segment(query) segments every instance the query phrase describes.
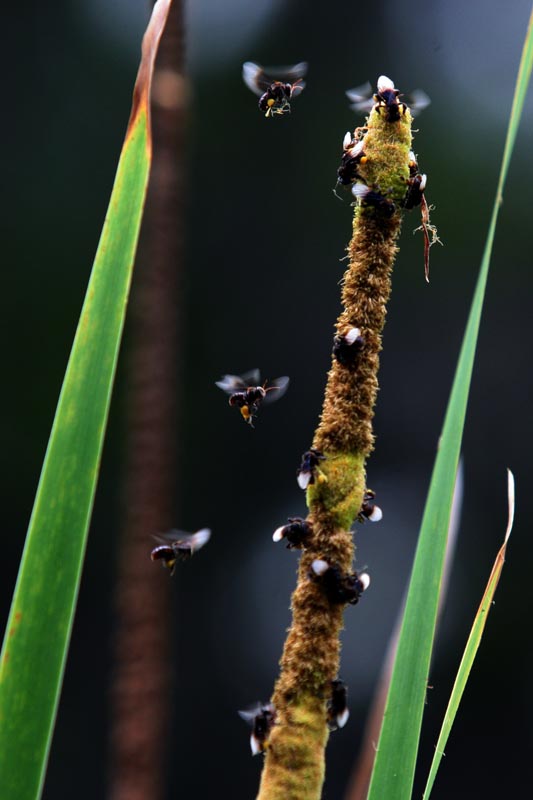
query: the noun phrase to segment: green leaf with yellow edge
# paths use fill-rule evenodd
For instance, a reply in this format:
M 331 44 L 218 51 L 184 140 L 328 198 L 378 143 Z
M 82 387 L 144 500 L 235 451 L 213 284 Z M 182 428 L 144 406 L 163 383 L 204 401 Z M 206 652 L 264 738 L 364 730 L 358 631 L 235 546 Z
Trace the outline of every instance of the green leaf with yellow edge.
M 33 800 L 41 794 L 70 637 L 111 396 L 149 174 L 152 149 L 149 104 L 152 75 L 157 49 L 172 0 L 158 0 L 143 40 L 142 57 L 134 91 L 132 109 L 111 198 L 58 403 L 34 505 L 1 654 L 0 669 L 0 797 L 12 800 Z
M 497 219 L 508 169 L 533 65 L 533 16 L 532 12 L 521 58 L 495 201 L 479 275 L 453 384 L 424 513 L 402 625 L 395 664 L 374 765 L 368 800 L 411 800 L 434 634 L 455 475 L 458 462 L 479 327 Z
M 434 784 L 435 779 L 453 723 L 469 677 L 471 669 L 479 647 L 493 599 L 504 566 L 507 545 L 512 528 L 514 516 L 514 477 L 508 470 L 508 497 L 509 511 L 507 528 L 503 543 L 497 555 L 480 605 L 473 624 L 454 684 L 433 758 L 427 783 L 422 800 L 428 800 Z

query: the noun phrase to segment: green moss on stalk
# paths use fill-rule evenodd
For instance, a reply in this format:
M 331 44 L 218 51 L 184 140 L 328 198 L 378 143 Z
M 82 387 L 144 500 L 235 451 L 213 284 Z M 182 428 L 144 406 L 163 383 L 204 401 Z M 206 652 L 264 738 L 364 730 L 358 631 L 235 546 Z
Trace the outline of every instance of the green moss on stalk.
M 362 453 L 346 453 L 342 454 L 327 455 L 320 467 L 321 477 L 308 487 L 307 494 L 307 502 L 311 513 L 318 517 L 323 517 L 335 528 L 343 530 L 349 530 L 361 507 L 365 487 L 364 472 L 364 457 Z

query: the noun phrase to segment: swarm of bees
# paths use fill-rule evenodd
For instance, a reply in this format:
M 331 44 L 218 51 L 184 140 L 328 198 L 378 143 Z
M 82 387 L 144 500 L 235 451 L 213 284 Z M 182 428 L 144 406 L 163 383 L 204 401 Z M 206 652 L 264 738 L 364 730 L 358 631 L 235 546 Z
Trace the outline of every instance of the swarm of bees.
M 278 378 L 270 382 L 266 381 L 260 386 L 260 373 L 258 368 L 239 376 L 227 374 L 215 384 L 229 395 L 229 405 L 237 407 L 246 423 L 253 427 L 253 422 L 262 404 L 272 402 L 282 397 L 289 385 L 289 378 L 286 376 Z
M 305 87 L 303 79 L 307 72 L 307 62 L 301 62 L 292 66 L 266 69 L 253 62 L 244 62 L 242 69 L 242 76 L 245 83 L 259 98 L 258 105 L 260 110 L 267 117 L 283 116 L 291 111 L 290 101 L 301 93 Z
M 348 131 L 343 140 L 343 153 L 340 166 L 337 171 L 337 185 L 350 186 L 353 197 L 360 205 L 372 207 L 385 218 L 393 216 L 397 208 L 392 199 L 381 193 L 378 188 L 366 184 L 360 169 L 368 160 L 364 150 L 366 127 L 357 127 L 353 135 Z M 393 124 L 399 121 L 408 107 L 413 117 L 430 103 L 429 97 L 421 90 L 416 90 L 410 93 L 407 103 L 402 99 L 403 95 L 396 89 L 392 80 L 383 74 L 377 80 L 377 92 L 373 94 L 369 83 L 346 92 L 353 110 L 367 112 L 374 110 L 385 117 L 386 121 Z M 411 150 L 409 154 L 409 176 L 405 195 L 400 205 L 407 210 L 420 206 L 421 210 L 421 228 L 424 238 L 424 268 L 426 281 L 429 281 L 429 247 L 436 242 L 440 242 L 435 228 L 429 221 L 429 208 L 424 193 L 427 183 L 427 175 L 419 173 L 415 155 Z

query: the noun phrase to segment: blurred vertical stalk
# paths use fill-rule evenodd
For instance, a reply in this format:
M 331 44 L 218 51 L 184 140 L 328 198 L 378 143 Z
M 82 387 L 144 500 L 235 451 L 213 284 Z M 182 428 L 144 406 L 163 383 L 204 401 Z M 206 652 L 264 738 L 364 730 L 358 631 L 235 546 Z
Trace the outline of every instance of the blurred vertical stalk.
M 121 535 L 115 603 L 114 672 L 112 688 L 109 794 L 110 800 L 158 800 L 164 796 L 165 757 L 171 692 L 168 585 L 165 576 L 149 562 L 150 534 L 172 527 L 175 512 L 176 462 L 176 390 L 181 360 L 179 302 L 183 243 L 184 147 L 186 96 L 183 2 L 174 0 L 159 50 L 152 88 L 153 163 L 133 289 L 127 380 L 127 436 Z

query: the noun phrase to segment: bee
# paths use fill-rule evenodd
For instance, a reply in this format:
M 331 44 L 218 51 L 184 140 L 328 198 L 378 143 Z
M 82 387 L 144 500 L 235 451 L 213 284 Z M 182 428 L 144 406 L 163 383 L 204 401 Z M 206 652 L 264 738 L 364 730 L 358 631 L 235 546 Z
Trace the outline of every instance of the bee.
M 397 209 L 394 202 L 378 192 L 373 190 L 368 186 L 363 183 L 355 183 L 352 187 L 352 195 L 364 206 L 372 206 L 381 214 L 386 217 L 391 217 Z
M 242 70 L 242 76 L 245 83 L 259 98 L 259 109 L 264 112 L 266 117 L 277 115 L 283 115 L 291 112 L 290 100 L 300 94 L 305 87 L 305 83 L 302 79 L 307 73 L 307 62 L 301 62 L 295 65 L 281 68 L 274 68 L 265 70 L 260 66 L 252 62 L 244 62 Z
M 327 711 L 328 715 L 327 720 L 329 730 L 333 731 L 338 729 L 344 727 L 349 717 L 349 711 L 347 707 L 347 685 L 341 680 L 337 679 L 331 681 L 331 696 L 327 706 Z
M 341 365 L 345 366 L 349 366 L 354 364 L 364 345 L 364 338 L 361 334 L 360 328 L 352 327 L 343 335 L 339 334 L 335 335 L 334 340 L 332 354 Z
M 161 560 L 164 567 L 168 568 L 172 577 L 174 573 L 177 561 L 185 561 L 191 558 L 194 553 L 202 547 L 209 541 L 211 534 L 210 529 L 204 528 L 192 534 L 184 533 L 178 530 L 172 530 L 165 534 L 152 536 L 160 544 L 151 551 L 151 557 L 152 561 Z
M 271 728 L 275 720 L 275 710 L 273 704 L 263 704 L 259 702 L 249 709 L 237 711 L 239 715 L 252 726 L 252 731 L 250 739 L 250 743 L 252 755 L 256 755 L 266 749 L 268 736 Z
M 303 548 L 311 530 L 309 523 L 301 518 L 298 517 L 294 518 L 288 518 L 288 524 L 280 527 L 276 529 L 273 535 L 273 541 L 278 542 L 283 539 L 287 540 L 287 549 L 299 548 Z
M 324 481 L 328 479 L 320 470 L 318 466 L 321 460 L 325 460 L 326 457 L 316 449 L 311 448 L 303 454 L 301 464 L 297 472 L 297 480 L 298 484 L 302 490 L 306 490 L 309 485 L 314 484 L 316 479 Z
M 426 174 L 422 174 L 416 173 L 414 176 L 409 178 L 407 192 L 403 201 L 403 207 L 408 210 L 412 209 L 423 204 L 424 199 L 423 195 L 427 182 L 427 178 Z
M 407 108 L 407 104 L 399 99 L 404 96 L 396 89 L 392 80 L 383 75 L 378 78 L 377 85 L 377 92 L 372 95 L 372 88 L 368 82 L 362 86 L 346 91 L 352 110 L 369 112 L 374 108 L 380 112 L 385 111 L 387 121 L 392 123 L 399 120 Z M 409 106 L 412 116 L 424 109 L 431 102 L 429 97 L 421 90 L 415 90 L 409 94 Z
M 429 253 L 431 245 L 436 242 L 440 242 L 436 229 L 430 222 L 430 209 L 424 194 L 427 183 L 427 174 L 419 174 L 418 166 L 414 152 L 410 150 L 408 163 L 410 176 L 407 182 L 408 186 L 402 205 L 405 209 L 410 210 L 420 205 L 421 215 L 421 226 L 417 230 L 421 229 L 424 237 L 424 257 L 425 279 L 429 283 Z
M 226 374 L 221 380 L 216 382 L 217 386 L 230 395 L 229 400 L 229 405 L 239 408 L 242 418 L 253 428 L 253 419 L 257 415 L 260 405 L 264 402 L 271 402 L 280 398 L 286 392 L 289 382 L 289 377 L 284 376 L 270 382 L 266 381 L 260 386 L 260 371 L 256 369 L 239 376 Z
M 359 522 L 363 522 L 365 518 L 373 522 L 379 522 L 383 517 L 383 513 L 380 507 L 375 504 L 375 493 L 370 489 L 366 489 L 364 495 L 362 505 L 358 517 Z
M 357 179 L 361 179 L 358 169 L 359 165 L 366 163 L 367 158 L 364 152 L 364 139 L 355 139 L 350 132 L 346 132 L 343 142 L 343 154 L 340 166 L 337 171 L 337 183 L 346 186 L 354 183 Z
M 335 604 L 357 604 L 362 594 L 368 587 L 371 579 L 367 573 L 343 573 L 338 565 L 333 565 L 323 559 L 316 559 L 312 562 L 309 574 L 310 579 L 321 584 L 330 603 Z

